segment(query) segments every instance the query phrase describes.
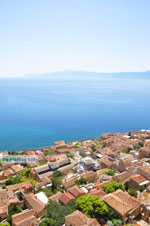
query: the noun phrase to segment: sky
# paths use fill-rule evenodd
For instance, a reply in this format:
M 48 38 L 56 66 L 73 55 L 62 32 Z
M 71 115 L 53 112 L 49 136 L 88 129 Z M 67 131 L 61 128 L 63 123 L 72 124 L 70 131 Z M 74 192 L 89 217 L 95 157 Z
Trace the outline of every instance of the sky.
M 28 74 L 38 74 L 69 69 L 76 70 L 81 70 L 101 72 L 144 71 L 150 70 L 150 0 L 24 0 L 0 0 L 0 77 L 21 76 Z

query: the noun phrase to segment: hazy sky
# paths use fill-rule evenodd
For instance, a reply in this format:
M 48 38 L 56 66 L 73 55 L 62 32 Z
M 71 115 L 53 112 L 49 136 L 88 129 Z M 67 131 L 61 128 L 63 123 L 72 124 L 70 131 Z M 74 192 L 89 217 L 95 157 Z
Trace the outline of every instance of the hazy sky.
M 0 76 L 20 76 L 24 74 L 50 72 L 60 70 L 71 69 L 80 70 L 78 69 L 102 72 L 138 71 L 150 70 L 150 0 L 0 0 Z

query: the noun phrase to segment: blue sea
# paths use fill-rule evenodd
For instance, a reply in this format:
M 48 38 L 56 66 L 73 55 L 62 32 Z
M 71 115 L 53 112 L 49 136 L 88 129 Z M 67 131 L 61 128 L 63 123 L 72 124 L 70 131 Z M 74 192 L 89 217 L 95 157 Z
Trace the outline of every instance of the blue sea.
M 37 77 L 13 78 L 0 79 L 0 151 L 9 150 L 18 150 L 42 147 L 52 144 L 54 141 L 59 140 L 71 141 L 84 139 L 92 137 L 97 137 L 106 132 L 123 132 L 144 129 L 150 129 L 150 78 L 140 79 L 135 77 L 129 78 L 108 76 L 99 76 L 95 75 L 91 76 L 82 75 L 82 72 L 80 76 L 67 76 L 63 75 L 49 76 L 43 78 Z

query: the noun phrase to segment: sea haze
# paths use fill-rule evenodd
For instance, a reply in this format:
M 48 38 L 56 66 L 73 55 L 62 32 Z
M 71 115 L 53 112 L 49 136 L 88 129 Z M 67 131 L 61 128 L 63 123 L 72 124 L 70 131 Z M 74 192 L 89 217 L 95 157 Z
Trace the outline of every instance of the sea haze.
M 150 129 L 150 72 L 138 73 L 100 74 L 96 73 L 79 71 L 75 72 L 69 71 L 56 73 L 40 75 L 32 75 L 22 78 L 8 79 L 0 78 L 0 151 L 9 150 L 17 150 L 42 147 L 52 144 L 55 140 L 61 140 L 70 141 L 83 139 L 100 136 L 103 132 L 121 132 L 144 129 Z

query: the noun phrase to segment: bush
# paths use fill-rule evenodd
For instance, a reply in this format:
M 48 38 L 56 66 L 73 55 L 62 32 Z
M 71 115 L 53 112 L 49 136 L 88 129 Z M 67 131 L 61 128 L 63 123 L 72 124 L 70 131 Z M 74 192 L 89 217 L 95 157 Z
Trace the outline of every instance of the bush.
M 131 132 L 128 132 L 128 136 L 131 136 L 132 135 Z
M 2 187 L 2 189 L 5 189 L 6 188 L 6 184 L 3 184 Z
M 22 176 L 18 175 L 14 177 L 10 176 L 12 177 L 8 177 L 10 178 L 5 182 L 6 186 L 16 184 L 18 184 L 22 182 L 21 179 L 21 177 Z
M 139 189 L 140 192 L 143 192 L 145 190 L 144 186 L 140 186 Z
M 43 219 L 40 223 L 39 226 L 58 226 L 58 222 L 57 221 L 52 219 L 53 218 L 47 218 Z
M 0 223 L 0 226 L 9 226 L 11 225 L 7 222 L 2 222 L 4 223 Z
M 56 152 L 53 150 L 48 149 L 43 151 L 45 155 L 51 154 L 55 154 Z
M 138 143 L 134 145 L 135 150 L 136 149 L 139 149 L 144 146 L 144 142 L 138 142 Z
M 74 157 L 76 155 L 73 153 L 67 153 L 66 156 L 69 157 Z
M 113 170 L 109 170 L 104 173 L 111 176 L 113 176 L 115 175 L 115 171 Z
M 137 197 L 137 193 L 136 189 L 132 188 L 129 188 L 128 193 L 128 194 L 132 196 Z
M 57 170 L 53 173 L 53 177 L 58 177 L 62 176 L 62 172 L 58 170 Z
M 145 146 L 144 145 L 144 142 L 140 142 L 137 144 L 141 147 Z
M 109 226 L 121 226 L 122 224 L 121 220 L 119 219 L 114 219 L 111 221 L 109 221 Z
M 8 208 L 8 213 L 7 220 L 11 225 L 12 221 L 11 216 L 14 214 L 22 212 L 22 209 L 16 204 L 14 204 Z
M 122 152 L 128 154 L 131 152 L 127 149 L 123 149 Z
M 87 154 L 83 153 L 81 155 L 83 158 L 87 156 L 85 155 Z
M 85 179 L 81 177 L 76 183 L 78 185 L 83 185 L 88 183 L 88 179 Z

